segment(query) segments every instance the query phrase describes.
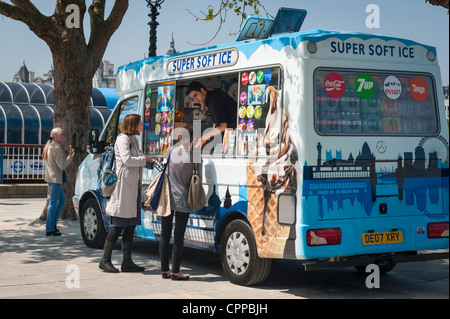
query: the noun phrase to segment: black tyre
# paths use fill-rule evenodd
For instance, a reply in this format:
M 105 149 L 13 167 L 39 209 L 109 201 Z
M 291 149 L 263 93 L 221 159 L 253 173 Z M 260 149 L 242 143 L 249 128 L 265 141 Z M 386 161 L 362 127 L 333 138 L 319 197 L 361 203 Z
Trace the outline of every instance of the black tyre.
M 227 225 L 222 236 L 221 241 L 220 254 L 222 266 L 226 276 L 231 283 L 247 286 L 256 285 L 264 282 L 270 272 L 272 263 L 272 259 L 266 259 L 258 257 L 256 243 L 251 225 L 242 220 L 235 220 Z
M 103 248 L 106 239 L 107 233 L 105 229 L 101 212 L 96 199 L 94 198 L 89 198 L 84 204 L 81 210 L 80 215 L 80 226 L 82 237 L 84 242 L 88 247 L 97 248 Z

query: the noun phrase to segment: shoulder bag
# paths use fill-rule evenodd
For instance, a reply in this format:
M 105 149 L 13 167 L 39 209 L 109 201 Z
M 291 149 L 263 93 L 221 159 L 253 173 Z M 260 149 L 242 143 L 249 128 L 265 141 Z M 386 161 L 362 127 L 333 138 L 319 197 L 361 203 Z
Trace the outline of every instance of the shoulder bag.
M 190 208 L 194 211 L 199 210 L 205 206 L 206 202 L 206 195 L 202 184 L 201 179 L 198 173 L 198 168 L 196 163 L 194 162 L 192 175 L 190 183 L 189 190 L 188 203 Z

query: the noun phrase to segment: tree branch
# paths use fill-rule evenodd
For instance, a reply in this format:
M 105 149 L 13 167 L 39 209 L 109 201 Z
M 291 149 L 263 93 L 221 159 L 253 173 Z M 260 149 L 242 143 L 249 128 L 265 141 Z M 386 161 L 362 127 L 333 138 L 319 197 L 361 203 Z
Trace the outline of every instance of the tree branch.
M 105 13 L 105 0 L 93 0 L 92 4 L 89 8 L 89 12 L 91 19 L 91 33 L 88 45 L 88 49 L 94 57 L 94 61 L 99 63 L 103 55 L 107 45 L 111 37 L 120 25 L 128 8 L 129 0 L 116 0 L 112 10 L 108 18 L 104 21 Z
M 21 1 L 15 0 L 10 1 L 16 5 L 11 5 L 4 2 L 0 0 L 0 14 L 8 17 L 12 19 L 20 21 L 28 25 L 36 20 L 35 16 L 41 18 L 41 17 L 45 18 L 45 16 L 41 14 L 39 10 L 28 0 Z
M 0 0 L 0 14 L 8 17 L 15 20 L 20 21 L 27 25 L 36 35 L 48 43 L 51 36 L 49 36 L 52 32 L 52 26 L 53 26 L 51 18 L 44 15 L 28 0 L 11 0 L 11 2 L 16 5 L 11 5 L 4 2 Z
M 11 1 L 15 6 L 24 10 L 27 11 L 38 14 L 40 14 L 40 12 L 34 5 L 30 0 L 11 0 Z

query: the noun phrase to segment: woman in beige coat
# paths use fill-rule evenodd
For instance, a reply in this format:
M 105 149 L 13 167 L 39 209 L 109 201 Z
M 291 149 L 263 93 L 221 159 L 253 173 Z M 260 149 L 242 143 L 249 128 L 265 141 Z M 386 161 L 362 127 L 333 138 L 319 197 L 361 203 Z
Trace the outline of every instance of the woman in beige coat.
M 45 176 L 44 180 L 48 183 L 50 189 L 49 204 L 48 202 L 46 221 L 46 236 L 60 236 L 61 234 L 56 226 L 66 199 L 64 192 L 62 188 L 63 178 L 64 171 L 72 161 L 74 153 L 72 148 L 69 149 L 69 156 L 65 156 L 62 149 L 62 146 L 65 141 L 65 137 L 62 129 L 58 127 L 54 127 L 50 133 L 50 137 L 43 151 L 43 156 L 45 167 Z
M 140 272 L 144 271 L 144 267 L 137 266 L 131 259 L 132 245 L 134 235 L 135 227 L 141 224 L 140 203 L 140 192 L 142 176 L 142 169 L 146 164 L 147 161 L 151 162 L 151 158 L 146 158 L 141 152 L 136 135 L 139 135 L 143 130 L 143 124 L 140 116 L 136 114 L 128 114 L 123 120 L 121 126 L 122 133 L 117 137 L 114 148 L 115 156 L 116 173 L 118 174 L 118 183 L 111 196 L 106 207 L 106 213 L 111 216 L 111 229 L 107 237 L 104 248 L 104 255 L 98 267 L 107 272 L 120 272 L 111 264 L 111 257 L 113 248 L 119 236 L 123 231 L 122 242 L 123 259 L 121 269 L 124 272 Z

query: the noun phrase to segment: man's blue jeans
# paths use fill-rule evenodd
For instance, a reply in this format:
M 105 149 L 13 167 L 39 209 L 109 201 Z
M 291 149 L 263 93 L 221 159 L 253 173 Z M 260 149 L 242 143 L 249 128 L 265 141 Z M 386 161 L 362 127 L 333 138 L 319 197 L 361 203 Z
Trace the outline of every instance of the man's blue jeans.
M 50 190 L 50 195 L 49 202 L 47 210 L 46 227 L 46 232 L 50 232 L 55 230 L 55 226 L 59 218 L 64 204 L 66 199 L 65 195 L 62 188 L 62 184 L 48 183 Z

